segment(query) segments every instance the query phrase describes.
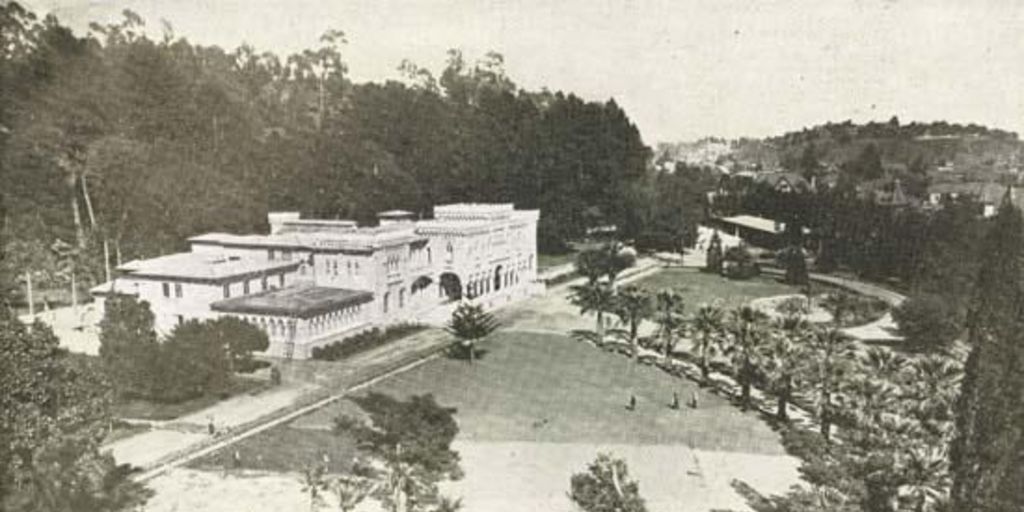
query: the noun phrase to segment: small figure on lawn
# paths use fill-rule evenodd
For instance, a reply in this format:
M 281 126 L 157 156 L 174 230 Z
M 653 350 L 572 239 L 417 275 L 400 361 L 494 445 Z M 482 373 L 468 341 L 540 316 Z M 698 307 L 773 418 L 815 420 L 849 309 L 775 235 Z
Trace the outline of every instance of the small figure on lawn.
M 212 436 L 216 434 L 216 429 L 212 417 L 208 417 L 208 434 Z
M 670 407 L 671 409 L 678 410 L 680 407 L 678 392 L 676 392 L 674 390 L 672 400 Z
M 694 391 L 691 396 L 691 400 L 690 404 L 691 408 L 696 409 L 698 408 L 698 395 L 696 391 Z
M 636 405 L 637 401 L 635 395 L 630 394 L 630 397 L 629 402 L 626 409 L 632 411 L 636 409 Z

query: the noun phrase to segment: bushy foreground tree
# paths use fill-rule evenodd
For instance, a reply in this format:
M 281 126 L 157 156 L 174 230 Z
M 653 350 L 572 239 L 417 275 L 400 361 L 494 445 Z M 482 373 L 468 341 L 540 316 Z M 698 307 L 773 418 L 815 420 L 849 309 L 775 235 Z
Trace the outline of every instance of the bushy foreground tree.
M 626 463 L 607 454 L 599 454 L 595 461 L 590 463 L 585 471 L 571 476 L 569 497 L 583 512 L 646 512 L 646 505 L 639 493 L 639 483 L 630 479 Z
M 376 392 L 352 399 L 368 417 L 366 421 L 349 417 L 341 417 L 336 420 L 336 432 L 351 435 L 357 442 L 360 455 L 366 458 L 366 463 L 356 469 L 358 474 L 375 482 L 371 494 L 390 512 L 424 512 L 443 501 L 437 486 L 443 480 L 456 480 L 462 477 L 458 453 L 451 449 L 451 444 L 458 432 L 458 427 L 453 417 L 455 410 L 440 406 L 431 395 L 413 396 L 403 401 Z M 367 488 L 363 484 L 359 484 L 361 492 Z
M 49 328 L 38 322 L 30 326 L 19 321 L 8 308 L 0 307 L 0 509 L 13 512 L 110 512 L 134 509 L 146 501 L 151 493 L 141 485 L 130 480 L 131 469 L 116 463 L 111 455 L 101 452 L 100 445 L 108 427 L 110 395 L 109 386 L 98 369 L 84 359 L 74 357 L 58 348 L 58 341 Z

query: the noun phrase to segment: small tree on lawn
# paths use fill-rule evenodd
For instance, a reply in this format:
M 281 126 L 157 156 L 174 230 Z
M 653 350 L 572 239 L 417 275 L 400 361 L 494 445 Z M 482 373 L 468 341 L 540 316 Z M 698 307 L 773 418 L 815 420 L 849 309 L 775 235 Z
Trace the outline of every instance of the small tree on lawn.
M 475 358 L 476 352 L 475 344 L 495 331 L 499 326 L 497 320 L 483 309 L 482 305 L 472 305 L 464 302 L 454 312 L 446 328 L 448 332 L 457 338 L 452 348 L 456 357 L 466 358 L 471 364 Z
M 453 417 L 454 409 L 439 406 L 431 395 L 413 396 L 404 402 L 380 393 L 371 393 L 365 396 L 351 399 L 369 416 L 369 423 L 342 416 L 336 420 L 336 431 L 354 436 L 361 455 L 368 458 L 369 464 L 365 469 L 366 476 L 377 482 L 371 494 L 390 512 L 420 512 L 442 501 L 437 485 L 444 479 L 460 479 L 459 454 L 451 449 L 451 444 L 458 432 L 458 427 Z
M 585 512 L 646 512 L 646 504 L 639 494 L 639 484 L 629 478 L 627 466 L 623 460 L 613 458 L 606 454 L 600 454 L 595 461 L 589 464 L 586 471 L 571 476 L 569 498 Z
M 706 254 L 706 261 L 705 272 L 716 274 L 721 274 L 722 270 L 723 252 L 722 243 L 717 231 L 715 231 L 710 239 Z

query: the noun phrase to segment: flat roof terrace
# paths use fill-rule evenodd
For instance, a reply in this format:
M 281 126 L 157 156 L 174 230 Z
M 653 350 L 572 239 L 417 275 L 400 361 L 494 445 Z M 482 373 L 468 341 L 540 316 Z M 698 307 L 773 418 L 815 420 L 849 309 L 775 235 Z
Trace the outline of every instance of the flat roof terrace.
M 265 275 L 279 271 L 296 270 L 301 262 L 295 261 L 270 261 L 259 259 L 206 253 L 188 252 L 167 255 L 145 260 L 134 260 L 124 264 L 118 270 L 125 272 L 127 277 L 206 282 L 214 283 L 244 277 Z
M 283 316 L 301 318 L 309 318 L 355 305 L 364 304 L 373 300 L 373 294 L 367 291 L 307 285 L 295 285 L 287 287 L 223 300 L 211 304 L 211 309 L 218 312 Z

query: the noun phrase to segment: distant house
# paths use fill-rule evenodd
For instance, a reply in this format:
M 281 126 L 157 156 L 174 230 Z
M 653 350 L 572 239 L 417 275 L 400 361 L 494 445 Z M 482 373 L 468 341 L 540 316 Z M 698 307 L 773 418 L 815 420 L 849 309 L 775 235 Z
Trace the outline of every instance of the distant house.
M 858 194 L 862 199 L 871 201 L 878 205 L 883 206 L 898 208 L 914 206 L 920 203 L 906 194 L 900 180 L 891 178 L 882 178 L 874 180 L 866 181 L 857 185 Z
M 937 183 L 928 187 L 928 204 L 934 207 L 938 207 L 948 200 L 964 199 L 968 198 L 978 203 L 981 209 L 981 216 L 988 217 L 995 215 L 1007 191 L 1007 186 L 992 182 L 958 182 L 954 183 Z M 1024 189 L 1017 187 L 1010 187 L 1012 201 L 1019 206 L 1024 206 Z
M 760 173 L 755 176 L 755 182 L 762 183 L 767 185 L 779 192 L 805 192 L 811 190 L 811 184 L 799 174 L 790 172 L 772 172 L 768 173 Z

